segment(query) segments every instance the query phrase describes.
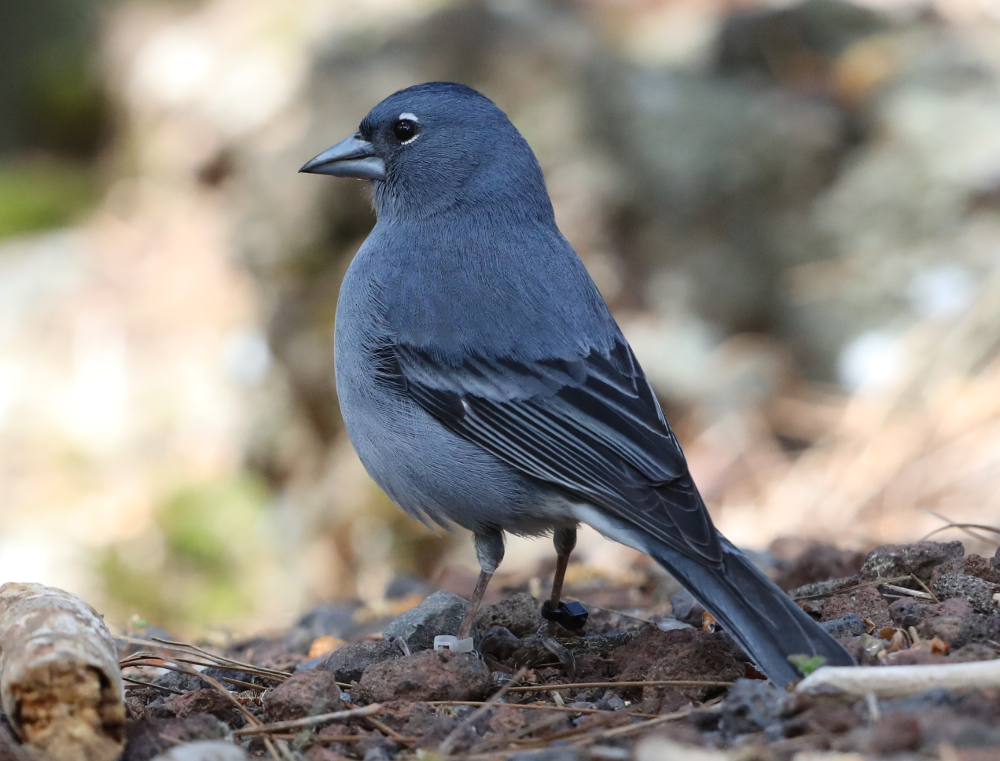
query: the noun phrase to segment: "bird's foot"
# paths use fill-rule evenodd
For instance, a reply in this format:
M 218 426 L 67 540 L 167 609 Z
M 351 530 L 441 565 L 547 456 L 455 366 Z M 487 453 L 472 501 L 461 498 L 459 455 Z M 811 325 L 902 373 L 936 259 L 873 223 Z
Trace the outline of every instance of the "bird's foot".
M 484 656 L 488 655 L 499 662 L 508 660 L 519 650 L 523 647 L 526 640 L 518 637 L 504 627 L 500 626 L 489 629 L 481 640 L 480 649 Z
M 557 641 L 556 638 L 549 633 L 549 623 L 544 621 L 536 633 L 531 639 L 536 638 L 546 650 L 555 656 L 559 661 L 565 673 L 571 680 L 575 678 L 576 674 L 576 662 L 574 654 L 568 649 Z
M 543 621 L 537 631 L 528 637 L 519 638 L 504 627 L 496 627 L 489 630 L 483 638 L 481 645 L 482 653 L 498 661 L 512 660 L 517 667 L 525 666 L 534 667 L 550 661 L 552 654 L 556 657 L 564 670 L 571 678 L 575 676 L 576 668 L 575 656 L 549 632 L 549 622 Z

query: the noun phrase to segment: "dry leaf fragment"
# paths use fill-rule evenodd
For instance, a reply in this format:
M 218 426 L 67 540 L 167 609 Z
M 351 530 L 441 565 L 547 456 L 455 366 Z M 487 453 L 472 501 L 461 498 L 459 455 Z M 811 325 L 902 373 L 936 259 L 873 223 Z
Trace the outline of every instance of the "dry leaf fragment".
M 308 655 L 309 659 L 314 658 L 330 653 L 345 643 L 343 641 L 331 635 L 325 635 L 316 638 L 311 644 Z
M 909 639 L 903 630 L 895 630 L 894 634 L 889 638 L 890 642 L 888 650 L 889 653 L 897 652 L 908 649 L 910 645 Z
M 947 655 L 950 649 L 950 645 L 938 637 L 934 637 L 929 642 L 931 653 L 938 655 Z

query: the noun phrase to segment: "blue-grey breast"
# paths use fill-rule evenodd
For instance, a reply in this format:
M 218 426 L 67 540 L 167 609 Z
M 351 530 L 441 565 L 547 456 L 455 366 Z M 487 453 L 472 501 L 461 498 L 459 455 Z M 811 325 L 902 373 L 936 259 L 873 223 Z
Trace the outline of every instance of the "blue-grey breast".
M 854 665 L 848 652 L 717 532 L 692 479 L 683 453 L 631 349 L 579 257 L 558 230 L 539 164 L 526 141 L 499 108 L 477 91 L 455 83 L 428 83 L 404 89 L 383 100 L 362 120 L 358 132 L 308 162 L 301 171 L 370 180 L 378 221 L 352 262 L 343 282 L 336 313 L 335 360 L 338 395 L 348 435 L 369 474 L 400 508 L 422 520 L 473 531 L 482 572 L 460 635 L 468 633 L 476 606 L 503 554 L 503 532 L 526 535 L 554 534 L 559 563 L 551 603 L 558 607 L 563 572 L 581 521 L 610 538 L 651 555 L 713 614 L 771 680 L 783 685 L 800 677 L 788 655 L 823 656 L 829 665 Z

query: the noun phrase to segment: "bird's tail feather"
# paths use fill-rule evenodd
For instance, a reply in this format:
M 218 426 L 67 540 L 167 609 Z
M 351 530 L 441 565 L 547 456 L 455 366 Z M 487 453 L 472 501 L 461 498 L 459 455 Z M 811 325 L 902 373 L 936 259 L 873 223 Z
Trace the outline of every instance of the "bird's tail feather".
M 724 540 L 724 560 L 721 568 L 705 567 L 661 544 L 652 550 L 651 555 L 703 604 L 741 646 L 770 680 L 781 686 L 800 679 L 801 675 L 787 658 L 793 655 L 824 656 L 826 665 L 846 666 L 855 665 L 853 658 L 838 642 L 752 564 L 746 557 Z

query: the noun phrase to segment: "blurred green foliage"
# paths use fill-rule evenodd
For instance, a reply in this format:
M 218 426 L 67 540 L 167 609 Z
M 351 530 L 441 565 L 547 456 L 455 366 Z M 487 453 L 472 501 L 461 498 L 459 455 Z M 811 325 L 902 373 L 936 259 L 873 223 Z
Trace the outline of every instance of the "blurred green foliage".
M 29 150 L 40 150 L 50 154 L 88 158 L 97 155 L 110 134 L 111 112 L 97 60 L 100 12 L 107 0 L 32 0 L 0 3 L 0 70 L 5 74 L 0 80 L 0 154 Z
M 97 570 L 107 593 L 122 620 L 137 614 L 155 624 L 170 628 L 195 623 L 223 623 L 252 610 L 255 581 L 253 569 L 259 559 L 268 554 L 267 507 L 269 493 L 259 481 L 244 476 L 230 480 L 190 485 L 178 490 L 157 507 L 152 524 L 142 536 L 110 547 L 100 555 Z
M 48 160 L 23 160 L 0 164 L 0 238 L 69 224 L 99 200 L 100 194 L 100 183 L 94 170 L 77 162 Z
M 98 200 L 101 187 L 94 163 L 108 143 L 112 129 L 112 109 L 97 59 L 100 13 L 107 0 L 33 0 L 29 2 L 0 2 L 0 139 L 0 238 L 70 224 Z
M 110 130 L 110 104 L 97 71 L 81 55 L 80 51 L 66 42 L 49 46 L 37 55 L 25 80 L 23 120 L 30 135 L 31 144 L 54 154 L 86 158 L 93 156 L 103 147 Z
M 804 676 L 808 676 L 813 673 L 825 664 L 826 659 L 822 656 L 809 656 L 802 654 L 798 655 L 789 655 L 788 659 Z

